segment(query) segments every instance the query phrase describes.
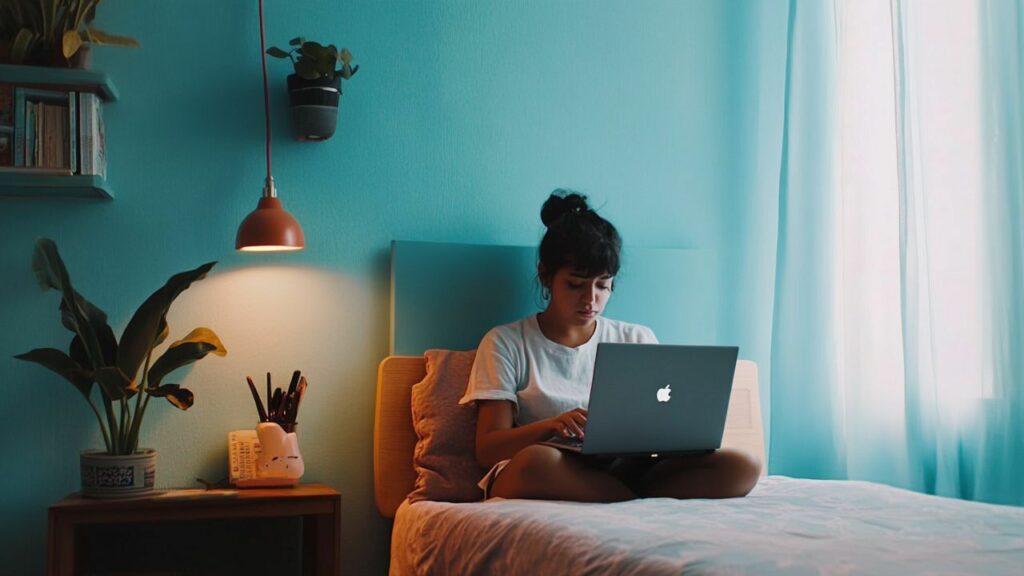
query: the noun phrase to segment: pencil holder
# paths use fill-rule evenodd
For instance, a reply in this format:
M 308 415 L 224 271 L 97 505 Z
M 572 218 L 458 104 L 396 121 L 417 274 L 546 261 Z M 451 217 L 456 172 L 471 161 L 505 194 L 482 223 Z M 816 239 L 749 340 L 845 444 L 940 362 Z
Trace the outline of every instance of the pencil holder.
M 304 463 L 298 445 L 296 432 L 286 432 L 279 424 L 272 422 L 263 422 L 258 424 L 256 430 L 260 445 L 260 454 L 257 460 L 256 478 L 281 480 L 281 485 L 296 484 L 304 472 Z

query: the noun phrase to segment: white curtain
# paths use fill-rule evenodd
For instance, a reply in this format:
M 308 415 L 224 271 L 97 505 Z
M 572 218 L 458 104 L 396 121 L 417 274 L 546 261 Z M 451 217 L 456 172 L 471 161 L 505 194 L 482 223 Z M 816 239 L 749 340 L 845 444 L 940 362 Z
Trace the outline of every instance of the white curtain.
M 1020 54 L 1020 2 L 857 0 L 829 4 L 792 0 L 780 203 L 772 384 L 772 472 L 805 476 L 871 479 L 933 493 L 1024 504 L 1023 483 L 1010 481 L 1024 473 L 1024 412 L 1021 405 L 1020 332 L 1021 263 L 1020 160 L 1007 150 L 1020 151 Z

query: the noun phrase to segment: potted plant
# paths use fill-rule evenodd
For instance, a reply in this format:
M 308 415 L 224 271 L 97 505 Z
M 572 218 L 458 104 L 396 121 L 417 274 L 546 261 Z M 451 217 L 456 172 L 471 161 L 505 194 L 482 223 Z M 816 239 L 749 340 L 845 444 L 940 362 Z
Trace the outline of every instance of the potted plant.
M 208 328 L 196 328 L 183 338 L 170 344 L 159 357 L 154 358 L 154 351 L 169 335 L 166 315 L 177 296 L 194 282 L 203 279 L 216 262 L 210 262 L 191 270 L 174 275 L 140 305 L 117 340 L 107 321 L 107 315 L 74 289 L 67 270 L 52 239 L 40 239 L 35 245 L 32 267 L 43 290 L 54 289 L 61 293 L 61 323 L 74 334 L 67 353 L 54 348 L 38 348 L 15 357 L 40 364 L 68 380 L 86 400 L 96 417 L 105 442 L 105 451 L 87 450 L 81 456 L 83 495 L 97 497 L 116 497 L 135 496 L 151 492 L 154 486 L 156 451 L 138 448 L 141 424 L 151 398 L 165 398 L 179 409 L 186 410 L 193 405 L 193 393 L 177 384 L 165 382 L 165 377 L 176 369 L 201 359 L 211 353 L 224 357 L 226 351 L 216 334 Z M 99 407 L 92 399 L 99 396 Z
M 294 130 L 297 139 L 318 141 L 327 139 L 335 133 L 340 97 L 342 93 L 341 80 L 348 79 L 358 71 L 359 66 L 350 66 L 352 56 L 346 47 L 339 51 L 335 45 L 327 46 L 298 37 L 289 42 L 291 49 L 287 51 L 277 47 L 270 47 L 265 53 L 273 57 L 291 59 L 295 72 L 287 77 L 287 82 Z
M 129 37 L 110 34 L 92 26 L 100 0 L 51 0 L 47 2 L 36 0 L 4 0 L 0 6 L 0 40 L 7 47 L 9 60 L 14 63 L 22 63 L 69 67 L 85 67 L 85 49 L 90 45 L 114 45 L 139 47 L 138 41 Z

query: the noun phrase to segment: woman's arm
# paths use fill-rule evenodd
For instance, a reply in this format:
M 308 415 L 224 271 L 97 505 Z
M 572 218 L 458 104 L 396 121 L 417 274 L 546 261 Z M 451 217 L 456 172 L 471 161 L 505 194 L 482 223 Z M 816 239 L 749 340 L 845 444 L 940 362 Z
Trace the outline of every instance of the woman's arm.
M 520 450 L 528 446 L 548 439 L 555 435 L 582 438 L 586 422 L 587 411 L 579 408 L 554 417 L 518 427 L 514 426 L 513 405 L 512 401 L 496 400 L 478 400 L 478 418 L 476 436 L 476 457 L 481 467 L 488 468 L 502 460 L 510 458 Z

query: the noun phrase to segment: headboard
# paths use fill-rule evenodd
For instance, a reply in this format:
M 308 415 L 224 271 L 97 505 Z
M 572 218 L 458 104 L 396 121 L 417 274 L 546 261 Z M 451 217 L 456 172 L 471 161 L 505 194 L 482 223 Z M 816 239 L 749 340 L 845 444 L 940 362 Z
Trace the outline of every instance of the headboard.
M 421 356 L 389 356 L 379 363 L 374 430 L 374 489 L 377 508 L 384 517 L 393 518 L 398 506 L 414 488 L 415 476 L 413 465 L 413 453 L 417 438 L 413 427 L 411 415 L 411 387 L 425 377 L 425 359 Z M 762 463 L 766 462 L 758 386 L 757 364 L 741 359 L 737 364 L 727 416 L 723 447 L 740 449 L 758 456 Z M 767 466 L 762 466 L 762 476 Z

